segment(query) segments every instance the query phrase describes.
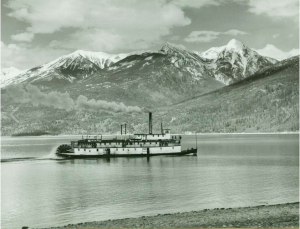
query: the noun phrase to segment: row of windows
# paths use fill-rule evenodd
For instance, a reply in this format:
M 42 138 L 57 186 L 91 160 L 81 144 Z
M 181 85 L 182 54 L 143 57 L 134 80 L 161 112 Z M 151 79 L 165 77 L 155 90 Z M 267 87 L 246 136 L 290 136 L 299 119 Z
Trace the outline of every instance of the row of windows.
M 124 151 L 124 148 L 122 148 L 122 151 Z M 97 149 L 97 152 L 99 152 L 99 149 Z M 159 148 L 162 150 L 162 147 Z M 118 151 L 118 148 L 115 150 Z M 133 149 L 136 151 L 136 148 Z M 175 148 L 173 147 L 172 147 L 173 149 Z M 80 151 L 80 149 L 77 150 Z M 86 151 L 86 149 L 83 150 Z M 129 149 L 126 150 L 129 151 Z M 91 152 L 91 150 L 88 151 Z
M 137 137 L 141 137 L 145 135 L 137 135 Z M 159 138 L 160 135 L 152 135 L 153 137 L 158 136 Z M 164 137 L 164 135 L 162 135 L 160 136 Z M 146 135 L 149 136 L 151 135 Z
M 124 151 L 124 148 L 121 150 Z M 136 148 L 133 149 L 136 151 Z M 118 151 L 118 149 L 115 150 Z M 126 150 L 129 151 L 129 150 L 130 149 Z
M 97 152 L 99 152 L 99 149 L 97 149 Z M 115 150 L 118 151 L 118 148 Z M 124 148 L 121 149 L 124 151 Z M 136 150 L 136 148 L 133 149 Z M 80 149 L 77 150 L 80 151 Z M 86 151 L 86 149 L 83 150 Z M 91 150 L 88 151 L 91 152 Z M 128 150 L 129 152 L 129 149 Z
M 113 144 L 109 143 L 105 143 L 99 144 L 98 142 L 97 146 L 107 145 L 106 144 L 108 145 L 106 146 L 115 145 L 120 145 L 123 143 L 117 143 Z M 147 142 L 144 144 L 156 145 L 160 143 L 157 142 Z M 138 145 L 142 146 L 142 144 L 136 143 L 129 143 L 129 145 Z M 89 148 L 93 146 L 91 145 L 85 145 L 80 147 L 85 147 Z

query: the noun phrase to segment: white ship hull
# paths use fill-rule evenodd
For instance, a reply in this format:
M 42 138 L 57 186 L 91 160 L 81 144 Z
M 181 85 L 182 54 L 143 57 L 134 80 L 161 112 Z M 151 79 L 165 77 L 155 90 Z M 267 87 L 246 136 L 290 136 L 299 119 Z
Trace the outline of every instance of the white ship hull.
M 75 153 L 71 152 L 61 153 L 61 156 L 68 158 L 103 158 L 122 157 L 147 157 L 165 155 L 175 156 L 186 155 L 190 154 L 191 155 L 197 155 L 197 149 L 189 149 L 181 151 L 171 151 L 171 149 L 165 149 L 160 151 L 159 149 L 153 150 L 149 149 L 148 153 L 146 148 L 146 151 L 140 153 L 140 152 L 127 151 L 127 152 L 124 150 L 119 153 L 118 154 L 116 150 L 114 153 L 105 152 L 101 153 L 100 152 L 96 154 L 96 153 L 89 152 L 85 153 Z

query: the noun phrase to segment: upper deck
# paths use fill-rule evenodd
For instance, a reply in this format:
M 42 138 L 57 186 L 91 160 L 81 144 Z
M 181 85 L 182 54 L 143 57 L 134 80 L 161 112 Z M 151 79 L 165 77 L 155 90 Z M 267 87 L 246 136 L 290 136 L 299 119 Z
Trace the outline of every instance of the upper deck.
M 106 143 L 113 142 L 123 142 L 127 141 L 134 142 L 146 142 L 144 141 L 151 142 L 164 141 L 164 142 L 180 140 L 182 136 L 167 134 L 130 134 L 122 135 L 98 135 L 82 136 L 82 139 L 81 139 L 75 142 L 102 142 Z

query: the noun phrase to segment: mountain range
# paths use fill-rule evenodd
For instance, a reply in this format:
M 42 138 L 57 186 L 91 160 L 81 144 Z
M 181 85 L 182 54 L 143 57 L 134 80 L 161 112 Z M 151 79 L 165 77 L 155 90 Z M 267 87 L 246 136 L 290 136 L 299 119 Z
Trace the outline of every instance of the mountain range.
M 201 53 L 189 50 L 181 46 L 167 43 L 159 51 L 141 51 L 125 54 L 112 55 L 101 52 L 89 52 L 80 50 L 68 55 L 63 56 L 44 65 L 38 66 L 11 77 L 3 77 L 1 88 L 4 88 L 11 84 L 35 84 L 49 91 L 54 90 L 63 92 L 68 91 L 72 97 L 76 97 L 83 94 L 91 98 L 100 99 L 108 101 L 124 102 L 130 105 L 136 105 L 150 107 L 165 105 L 169 105 L 202 94 L 215 90 L 243 79 L 253 74 L 263 67 L 270 66 L 279 61 L 270 58 L 261 56 L 253 50 L 245 46 L 239 41 L 233 39 L 227 45 L 220 47 L 212 48 L 205 52 Z
M 293 85 L 299 85 L 296 73 L 300 68 L 296 63 L 297 57 L 282 61 L 262 56 L 233 38 L 227 45 L 220 47 L 215 47 L 201 53 L 189 50 L 179 45 L 167 43 L 159 51 L 141 51 L 125 54 L 112 55 L 101 52 L 78 51 L 61 57 L 46 64 L 9 76 L 8 72 L 2 77 L 2 106 L 5 111 L 15 106 L 6 94 L 7 86 L 13 84 L 31 84 L 37 86 L 44 92 L 68 92 L 73 100 L 82 94 L 89 99 L 101 100 L 112 102 L 123 103 L 127 106 L 137 106 L 157 112 L 161 120 L 178 132 L 193 130 L 208 132 L 239 131 L 252 131 L 257 130 L 255 119 L 257 115 L 263 116 L 269 112 L 273 112 L 272 101 L 282 100 L 283 94 L 278 88 L 288 91 L 292 97 L 284 100 L 296 108 L 295 98 L 300 98 Z M 92 132 L 101 132 L 114 133 L 118 131 L 120 122 L 133 122 L 128 126 L 129 130 L 141 132 L 148 128 L 142 124 L 147 120 L 141 120 L 140 115 L 130 114 L 112 114 L 103 110 L 95 113 L 81 111 L 75 112 L 66 111 L 41 106 L 37 110 L 30 104 L 24 104 L 18 111 L 20 122 L 17 129 L 15 123 L 8 117 L 4 115 L 2 133 L 6 135 L 27 130 L 35 130 L 50 131 L 51 133 L 80 134 Z M 265 87 L 269 87 L 270 79 L 275 80 L 276 93 L 269 97 L 259 97 L 261 91 L 266 91 Z M 283 124 L 287 130 L 294 131 L 297 123 L 294 112 L 293 117 Z M 255 110 L 255 105 L 257 111 L 252 118 L 249 125 L 242 117 Z M 258 130 L 265 130 L 277 131 L 284 127 L 276 124 L 274 128 L 264 127 Z M 233 129 L 232 119 L 239 120 L 234 126 L 242 126 L 237 129 Z M 248 91 L 252 81 L 256 82 L 252 91 Z M 269 117 L 259 121 L 275 122 Z M 292 111 L 291 106 L 285 109 Z M 231 96 L 227 96 L 229 90 Z M 37 117 L 43 117 L 42 121 Z M 250 126 L 246 128 L 245 123 Z M 292 92 L 289 87 L 293 88 Z
M 191 64 L 200 68 L 197 72 L 191 72 L 194 74 L 214 74 L 214 78 L 227 85 L 231 83 L 235 82 L 252 74 L 263 66 L 274 64 L 277 60 L 267 57 L 263 57 L 253 50 L 245 46 L 239 41 L 232 39 L 227 45 L 219 47 L 214 47 L 202 53 L 188 50 L 178 45 L 167 43 L 158 51 L 141 51 L 124 54 L 109 54 L 102 52 L 93 52 L 78 50 L 68 55 L 63 56 L 46 64 L 27 70 L 21 71 L 13 67 L 2 70 L 1 75 L 3 80 L 1 88 L 10 84 L 23 82 L 28 80 L 32 81 L 61 79 L 71 82 L 86 78 L 103 69 L 114 70 L 118 68 L 111 66 L 130 56 L 146 56 L 156 54 L 168 55 L 172 64 L 177 67 L 187 67 L 186 71 L 192 71 L 186 65 Z M 132 67 L 137 61 L 134 63 L 130 62 L 130 66 L 126 65 L 126 69 Z M 152 60 L 150 56 L 148 60 Z

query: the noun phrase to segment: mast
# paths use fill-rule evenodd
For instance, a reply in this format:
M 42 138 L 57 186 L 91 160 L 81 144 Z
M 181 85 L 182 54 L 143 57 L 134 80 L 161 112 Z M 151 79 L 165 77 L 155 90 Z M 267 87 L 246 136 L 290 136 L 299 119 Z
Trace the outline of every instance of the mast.
M 165 134 L 163 132 L 163 123 L 161 121 L 161 134 Z
M 196 150 L 197 148 L 197 131 L 196 133 Z

